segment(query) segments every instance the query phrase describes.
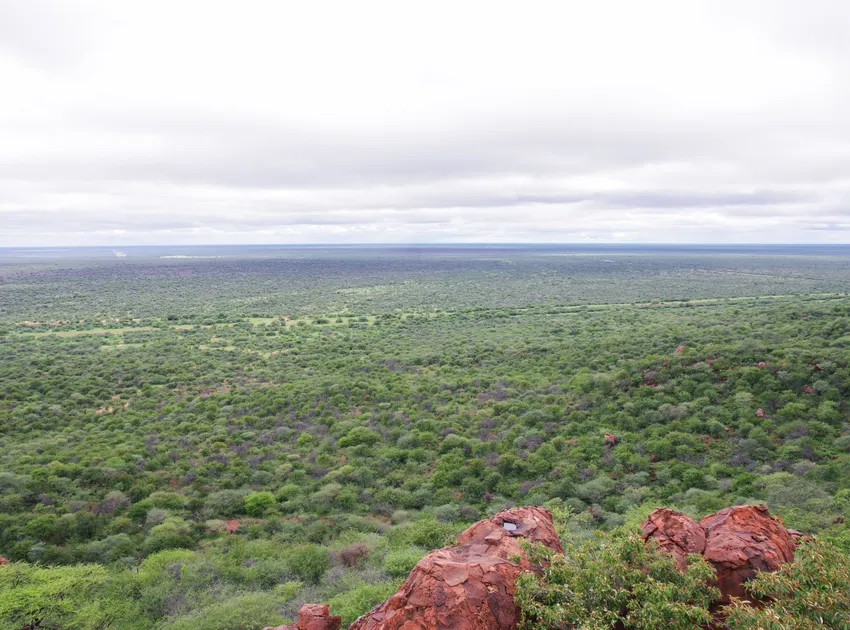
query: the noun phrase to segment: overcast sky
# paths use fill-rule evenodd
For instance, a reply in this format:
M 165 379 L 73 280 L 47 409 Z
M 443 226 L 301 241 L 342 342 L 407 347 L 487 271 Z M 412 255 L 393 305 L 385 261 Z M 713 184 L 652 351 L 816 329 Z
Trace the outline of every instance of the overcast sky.
M 186 1 L 0 0 L 0 246 L 192 243 L 469 242 L 850 242 L 850 1 L 694 1 L 454 2 Z

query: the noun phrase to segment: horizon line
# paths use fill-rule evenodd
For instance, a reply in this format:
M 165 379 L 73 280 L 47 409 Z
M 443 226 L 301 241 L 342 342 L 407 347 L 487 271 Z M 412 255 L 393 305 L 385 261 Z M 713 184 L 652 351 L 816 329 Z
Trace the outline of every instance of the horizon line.
M 657 247 L 696 246 L 732 247 L 781 247 L 785 246 L 806 247 L 850 247 L 850 242 L 844 243 L 778 242 L 774 243 L 756 242 L 727 243 L 723 242 L 567 242 L 482 242 L 478 241 L 462 242 L 382 242 L 378 243 L 362 242 L 343 243 L 333 242 L 298 243 L 159 243 L 137 244 L 111 244 L 89 245 L 79 244 L 57 245 L 0 245 L 0 249 L 103 249 L 157 247 L 377 247 L 398 246 L 409 247 L 426 246 L 430 247 L 439 246 L 446 247 L 469 246 L 580 246 L 584 247 L 601 246 L 634 246 Z

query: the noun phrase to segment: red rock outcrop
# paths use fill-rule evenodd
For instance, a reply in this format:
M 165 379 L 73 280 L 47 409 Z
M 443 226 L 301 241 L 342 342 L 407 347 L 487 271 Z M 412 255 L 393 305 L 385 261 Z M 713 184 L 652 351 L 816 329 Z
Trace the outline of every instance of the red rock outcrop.
M 7 562 L 9 562 L 7 558 L 0 556 L 0 565 L 4 565 L 9 563 Z
M 535 569 L 519 544 L 521 539 L 542 543 L 557 552 L 563 552 L 549 512 L 541 507 L 528 506 L 503 511 L 470 527 L 459 536 L 457 545 L 436 550 L 423 558 L 394 595 L 354 622 L 348 630 L 514 630 L 518 624 L 520 613 L 515 601 L 517 575 Z M 643 539 L 655 539 L 660 547 L 671 553 L 680 567 L 686 566 L 686 555 L 693 553 L 702 554 L 717 569 L 716 583 L 726 603 L 730 597 L 752 598 L 744 591 L 744 584 L 755 576 L 757 571 L 772 571 L 793 560 L 796 539 L 804 535 L 793 530 L 787 530 L 779 519 L 770 516 L 765 505 L 729 507 L 698 521 L 668 508 L 655 509 L 642 525 Z M 297 623 L 264 630 L 339 630 L 341 617 L 331 617 L 327 605 L 306 605 L 301 608 Z
M 477 522 L 459 535 L 457 541 L 457 545 L 468 545 L 471 550 L 486 555 L 493 555 L 503 559 L 510 559 L 517 556 L 521 557 L 521 566 L 528 571 L 531 567 L 519 543 L 520 539 L 540 543 L 563 554 L 563 550 L 558 536 L 554 529 L 551 513 L 544 508 L 533 506 L 525 506 L 502 511 L 487 519 Z
M 642 533 L 644 540 L 652 538 L 658 542 L 659 546 L 673 555 L 679 567 L 684 569 L 687 565 L 686 558 L 687 554 L 704 554 L 706 543 L 706 534 L 702 526 L 695 520 L 689 516 L 668 508 L 659 508 L 650 513 L 648 518 L 642 525 Z
M 338 630 L 341 625 L 341 617 L 330 615 L 328 604 L 305 604 L 299 610 L 298 620 L 293 624 L 287 624 L 275 627 L 267 627 L 263 630 Z
M 776 571 L 783 563 L 792 562 L 796 545 L 792 536 L 779 520 L 769 515 L 767 507 L 763 505 L 729 507 L 704 518 L 700 523 L 706 532 L 705 558 L 717 569 L 717 584 L 726 602 L 731 597 L 749 598 L 743 585 L 755 576 L 756 571 Z
M 520 538 L 542 543 L 559 552 L 563 551 L 553 525 L 551 514 L 543 508 L 530 506 L 507 510 L 473 525 L 459 536 L 457 545 L 432 552 L 419 562 L 395 595 L 350 625 L 350 630 L 510 630 L 516 627 L 519 620 L 519 610 L 515 602 L 515 580 L 520 573 L 533 567 L 519 545 Z M 513 561 L 518 555 L 519 563 Z
M 730 507 L 706 517 L 699 523 L 687 515 L 665 508 L 660 508 L 653 511 L 642 525 L 644 539 L 654 538 L 662 548 L 674 555 L 678 565 L 683 568 L 686 564 L 685 557 L 688 553 L 701 553 L 715 568 L 717 574 L 715 584 L 721 592 L 724 604 L 732 597 L 750 598 L 743 585 L 755 576 L 757 571 L 775 571 L 784 563 L 794 561 L 795 539 L 804 536 L 798 532 L 786 529 L 780 520 L 770 516 L 765 505 Z

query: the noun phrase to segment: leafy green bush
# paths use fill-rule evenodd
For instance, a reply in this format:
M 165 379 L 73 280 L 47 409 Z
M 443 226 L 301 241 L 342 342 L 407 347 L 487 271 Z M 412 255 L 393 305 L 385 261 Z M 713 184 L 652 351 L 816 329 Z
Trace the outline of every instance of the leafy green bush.
M 0 627 L 13 629 L 26 626 L 50 628 L 94 628 L 101 627 L 92 619 L 94 595 L 107 580 L 109 574 L 104 567 L 97 565 L 81 565 L 58 567 L 42 567 L 21 563 L 12 563 L 0 566 Z M 106 623 L 109 619 L 109 611 L 103 610 L 99 622 Z
M 305 544 L 293 548 L 288 554 L 286 560 L 291 571 L 300 579 L 306 582 L 315 584 L 319 582 L 325 573 L 330 567 L 329 551 L 325 548 L 314 544 Z
M 390 575 L 394 577 L 406 577 L 414 567 L 419 560 L 426 554 L 426 551 L 414 547 L 409 548 L 393 550 L 386 555 L 383 562 L 383 569 Z
M 165 522 L 152 528 L 145 540 L 142 549 L 145 554 L 150 554 L 167 549 L 184 548 L 189 548 L 193 546 L 195 541 L 191 533 L 189 524 L 181 519 L 173 518 L 168 518 Z
M 181 616 L 163 627 L 169 630 L 261 630 L 264 626 L 283 624 L 285 620 L 280 613 L 281 601 L 275 593 L 248 593 L 238 595 L 213 603 L 191 614 Z
M 706 585 L 706 580 L 714 574 L 713 568 L 700 556 L 691 557 L 687 571 L 679 571 L 671 555 L 651 545 L 646 545 L 637 531 L 618 530 L 613 533 L 602 533 L 583 541 L 565 540 L 565 554 L 557 554 L 538 544 L 531 549 L 532 561 L 548 564 L 539 578 L 533 573 L 522 574 L 517 581 L 517 601 L 522 611 L 521 628 L 528 630 L 547 628 L 552 629 L 611 630 L 620 624 L 632 630 L 689 630 L 711 621 L 708 605 L 719 597 L 719 591 Z
M 737 601 L 725 610 L 728 615 L 727 623 L 731 630 L 748 630 L 755 628 L 766 630 L 809 630 L 813 628 L 827 628 L 837 630 L 845 630 L 850 627 L 850 556 L 827 542 L 813 539 L 799 547 L 795 555 L 795 562 L 783 566 L 779 571 L 772 573 L 761 573 L 745 586 L 754 596 L 772 598 L 762 607 L 752 607 Z
M 93 542 L 88 545 L 86 549 L 86 555 L 88 560 L 93 562 L 110 563 L 120 559 L 134 556 L 135 552 L 135 545 L 131 539 L 127 534 L 116 534 L 105 539 Z
M 344 592 L 332 597 L 329 602 L 332 614 L 341 616 L 343 628 L 349 625 L 358 617 L 364 614 L 376 605 L 389 598 L 396 591 L 398 584 L 394 581 L 388 580 L 374 583 L 360 583 L 352 586 Z
M 161 491 L 159 492 L 155 492 L 148 496 L 146 500 L 147 502 L 156 507 L 171 510 L 179 510 L 184 508 L 187 501 L 186 497 L 174 492 L 169 492 Z
M 277 503 L 274 494 L 268 491 L 260 491 L 258 492 L 253 492 L 247 495 L 244 500 L 245 510 L 250 516 L 260 517 L 266 514 L 267 511 Z
M 245 491 L 224 489 L 213 493 L 208 496 L 206 501 L 204 507 L 209 516 L 214 517 L 227 517 L 239 515 L 244 508 L 245 495 L 249 494 Z
M 339 445 L 342 447 L 361 445 L 371 445 L 380 441 L 380 436 L 373 431 L 365 427 L 355 427 L 349 431 L 346 435 L 339 440 Z
M 426 518 L 400 525 L 390 532 L 392 542 L 400 545 L 405 544 L 413 545 L 430 549 L 441 547 L 453 543 L 458 530 L 458 526 L 448 523 L 442 523 L 433 518 Z

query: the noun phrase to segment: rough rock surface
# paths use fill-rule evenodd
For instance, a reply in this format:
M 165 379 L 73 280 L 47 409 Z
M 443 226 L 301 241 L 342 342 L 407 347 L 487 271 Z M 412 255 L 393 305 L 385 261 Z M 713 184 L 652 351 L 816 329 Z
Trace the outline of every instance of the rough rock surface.
M 765 505 L 730 507 L 706 517 L 699 523 L 687 515 L 665 508 L 660 508 L 653 511 L 642 525 L 644 539 L 655 538 L 660 546 L 672 554 L 680 567 L 686 566 L 685 556 L 689 553 L 701 553 L 715 568 L 717 573 L 716 586 L 720 589 L 724 602 L 728 602 L 731 597 L 750 598 L 743 585 L 755 576 L 756 571 L 775 571 L 784 563 L 793 561 L 796 541 L 804 536 L 799 532 L 786 529 L 780 520 L 770 516 Z
M 644 540 L 651 538 L 655 539 L 661 547 L 673 555 L 680 568 L 686 568 L 686 558 L 687 554 L 703 554 L 706 546 L 706 533 L 702 526 L 695 520 L 689 516 L 668 508 L 658 508 L 649 514 L 648 518 L 642 525 L 642 533 Z
M 338 630 L 341 625 L 341 617 L 337 616 L 331 616 L 329 612 L 329 606 L 326 604 L 305 604 L 299 610 L 298 619 L 295 624 L 291 624 L 274 627 L 267 627 L 263 630 Z
M 793 561 L 796 544 L 792 536 L 779 520 L 770 516 L 766 505 L 729 507 L 705 518 L 700 522 L 706 533 L 705 557 L 717 569 L 717 584 L 725 600 L 732 596 L 748 598 L 743 585 L 755 576 L 756 571 L 776 571 L 782 564 Z
M 525 570 L 531 567 L 519 543 L 520 539 L 541 543 L 553 550 L 564 553 L 558 536 L 554 529 L 551 513 L 544 508 L 536 506 L 525 506 L 502 511 L 487 519 L 477 522 L 459 535 L 457 541 L 457 545 L 468 545 L 470 549 L 484 555 L 493 555 L 503 559 L 510 559 L 518 555 L 521 556 L 521 565 Z
M 562 548 L 554 529 L 551 514 L 543 508 L 530 506 L 507 510 L 473 525 L 459 536 L 457 545 L 432 552 L 419 562 L 397 592 L 387 601 L 377 606 L 350 626 L 350 630 L 506 630 L 515 628 L 519 620 L 519 610 L 515 602 L 515 580 L 520 573 L 532 567 L 519 544 L 520 538 L 543 543 L 560 552 Z M 519 564 L 509 560 L 520 555 Z

